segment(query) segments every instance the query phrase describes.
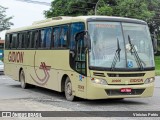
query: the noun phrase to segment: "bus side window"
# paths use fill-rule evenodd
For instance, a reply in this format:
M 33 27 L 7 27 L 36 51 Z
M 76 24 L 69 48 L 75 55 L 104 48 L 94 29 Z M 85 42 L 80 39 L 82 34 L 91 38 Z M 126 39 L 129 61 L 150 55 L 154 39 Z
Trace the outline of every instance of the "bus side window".
M 45 30 L 43 29 L 41 30 L 40 31 L 40 35 L 39 44 L 39 48 L 43 48 L 44 46 L 44 38 Z
M 6 33 L 5 40 L 5 49 L 9 49 L 10 44 L 10 40 L 9 36 L 11 35 L 7 34 Z
M 19 48 L 20 43 L 21 45 L 19 37 L 19 33 L 17 33 L 17 38 L 15 44 L 15 48 Z
M 12 34 L 9 34 L 9 41 L 8 48 L 11 49 L 12 41 Z
M 62 48 L 67 46 L 67 42 L 68 34 L 68 26 L 62 26 L 61 30 L 60 39 L 60 46 L 58 46 Z
M 52 29 L 50 28 L 46 28 L 45 33 L 45 48 L 50 48 L 51 41 L 51 37 Z
M 51 37 L 51 46 L 50 44 L 52 50 L 54 47 L 54 28 L 52 28 Z
M 34 35 L 33 31 L 31 32 L 30 33 L 30 37 L 31 35 L 29 42 L 29 48 L 33 48 L 34 46 Z
M 53 31 L 53 36 L 54 44 L 54 48 L 58 48 L 58 47 L 60 44 L 60 27 L 56 27 L 58 28 L 54 28 Z
M 85 26 L 84 23 L 80 22 L 75 23 L 71 24 L 71 29 L 70 33 L 71 31 L 70 45 L 70 49 L 73 50 L 75 49 L 75 42 L 74 38 L 76 34 L 77 33 L 82 31 L 85 30 Z
M 18 36 L 19 41 L 19 45 L 18 48 L 21 48 L 22 40 L 22 33 L 19 33 Z
M 13 34 L 12 37 L 11 48 L 15 49 L 16 47 L 17 49 L 17 44 L 16 46 L 17 40 L 17 34 Z
M 22 34 L 22 35 L 21 48 L 25 48 L 25 33 Z
M 25 43 L 26 47 L 25 45 L 26 49 L 28 49 L 30 48 L 31 35 L 31 32 L 26 32 L 26 39 Z
M 32 33 L 31 37 L 32 36 L 30 40 L 30 48 L 36 48 L 38 45 L 38 31 L 33 31 L 30 33 Z
M 34 48 L 37 48 L 38 47 L 38 43 L 39 33 L 38 31 L 35 31 L 34 36 Z
M 50 48 L 51 40 L 51 35 L 52 29 L 51 28 L 48 28 L 41 30 L 40 34 L 41 32 L 40 39 L 40 47 L 43 48 L 48 48 L 49 49 Z
M 25 37 L 23 36 L 26 34 L 22 33 L 19 33 L 19 38 L 18 36 L 19 40 L 19 44 L 18 48 L 24 48 L 24 41 Z

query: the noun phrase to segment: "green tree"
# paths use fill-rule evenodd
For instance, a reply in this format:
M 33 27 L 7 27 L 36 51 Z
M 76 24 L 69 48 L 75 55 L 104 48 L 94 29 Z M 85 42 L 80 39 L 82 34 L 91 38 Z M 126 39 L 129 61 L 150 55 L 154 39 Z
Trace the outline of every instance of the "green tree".
M 86 14 L 86 10 L 84 9 L 83 11 L 82 7 L 85 8 L 86 3 L 82 2 L 83 3 L 79 4 L 79 1 L 71 0 L 54 0 L 51 4 L 51 8 L 47 11 L 44 12 L 45 16 L 45 17 L 49 18 L 49 17 L 64 16 L 73 16 L 82 15 Z
M 113 9 L 111 5 L 111 3 L 109 3 L 110 0 L 105 1 L 107 0 L 98 0 L 100 1 L 95 1 L 95 3 L 92 3 L 93 6 L 94 5 L 93 7 L 92 5 L 92 11 L 91 9 L 88 13 L 88 15 L 96 15 L 94 14 L 99 15 L 106 15 L 111 16 L 113 13 Z M 88 3 L 91 4 L 89 1 Z
M 50 18 L 48 17 L 65 16 L 69 16 L 88 15 L 94 15 L 95 13 L 95 7 L 98 2 L 98 6 L 96 11 L 98 15 L 117 16 L 135 18 L 144 20 L 149 23 L 148 24 L 150 28 L 151 33 L 153 34 L 155 33 L 159 35 L 160 37 L 160 27 L 159 29 L 160 23 L 160 0 L 54 0 L 52 3 L 50 10 L 44 12 L 45 16 L 45 17 Z
M 11 25 L 12 25 L 14 24 L 9 21 L 13 18 L 11 17 L 7 17 L 5 13 L 6 13 L 6 9 L 8 9 L 3 7 L 3 6 L 0 6 L 0 32 L 4 30 L 5 30 L 9 29 Z
M 152 17 L 154 18 L 149 21 L 148 20 L 148 24 L 150 28 L 151 33 L 153 34 L 157 34 L 157 36 L 159 39 L 160 41 L 160 0 L 147 0 L 149 10 L 152 11 L 156 12 L 155 13 L 154 17 Z
M 94 9 L 96 4 L 98 0 L 54 0 L 51 5 L 51 8 L 49 10 L 45 11 L 44 12 L 46 18 L 54 17 L 59 16 L 74 16 L 83 15 L 94 14 Z
M 158 42 L 158 47 L 157 51 L 158 49 L 157 55 L 160 55 L 160 0 L 147 0 L 148 4 L 149 11 L 150 10 L 151 10 L 155 12 L 155 16 L 149 21 L 148 22 L 148 26 L 149 24 L 150 31 L 152 35 L 156 36 L 156 37 L 158 40 L 157 44 Z
M 146 21 L 148 21 L 152 19 L 153 18 L 155 14 L 154 9 L 152 12 L 152 9 L 149 9 L 147 0 L 54 0 L 50 9 L 44 13 L 47 18 L 51 17 L 60 16 L 68 16 L 87 15 L 94 15 L 95 13 L 95 7 L 98 1 L 97 14 L 98 12 L 98 15 L 120 16 L 127 17 L 142 19 Z
M 116 6 L 114 6 L 115 10 L 114 8 L 114 15 L 117 16 L 127 17 L 141 19 L 147 21 L 151 20 L 154 17 L 155 13 L 155 12 L 148 9 L 148 5 L 146 1 L 144 0 L 117 0 L 116 2 Z

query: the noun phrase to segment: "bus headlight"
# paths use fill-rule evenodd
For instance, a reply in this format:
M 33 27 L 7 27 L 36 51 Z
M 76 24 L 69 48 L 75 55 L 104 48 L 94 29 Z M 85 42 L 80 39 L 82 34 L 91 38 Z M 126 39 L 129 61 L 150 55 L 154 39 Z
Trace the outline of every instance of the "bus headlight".
M 98 84 L 107 85 L 107 81 L 104 79 L 91 78 L 91 81 L 94 83 Z
M 147 84 L 151 83 L 155 81 L 155 77 L 150 77 L 152 78 L 147 78 L 144 83 Z

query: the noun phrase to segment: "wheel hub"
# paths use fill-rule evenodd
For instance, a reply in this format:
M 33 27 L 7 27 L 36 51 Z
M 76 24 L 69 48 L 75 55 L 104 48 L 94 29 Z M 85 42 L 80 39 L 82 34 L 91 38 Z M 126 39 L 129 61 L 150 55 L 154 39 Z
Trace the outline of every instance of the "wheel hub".
M 70 95 L 72 95 L 72 87 L 70 81 L 67 85 L 67 93 Z

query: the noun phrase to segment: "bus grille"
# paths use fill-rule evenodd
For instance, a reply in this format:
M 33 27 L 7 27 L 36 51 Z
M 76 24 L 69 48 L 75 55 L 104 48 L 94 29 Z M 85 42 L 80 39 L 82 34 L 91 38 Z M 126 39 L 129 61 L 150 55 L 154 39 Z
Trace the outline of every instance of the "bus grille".
M 93 75 L 96 76 L 105 77 L 104 73 L 93 72 Z
M 142 77 L 146 74 L 144 73 L 138 73 L 134 74 L 136 73 L 132 74 L 116 74 L 108 73 L 107 75 L 110 77 Z
M 144 91 L 146 89 L 131 89 L 133 90 L 129 93 L 125 92 L 120 92 L 120 90 L 118 89 L 113 89 L 111 90 L 105 90 L 108 96 L 112 96 L 125 95 L 141 95 Z

